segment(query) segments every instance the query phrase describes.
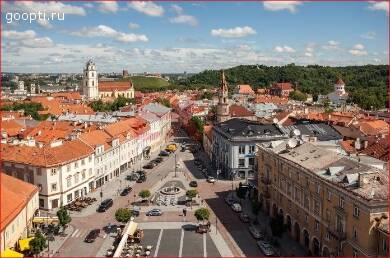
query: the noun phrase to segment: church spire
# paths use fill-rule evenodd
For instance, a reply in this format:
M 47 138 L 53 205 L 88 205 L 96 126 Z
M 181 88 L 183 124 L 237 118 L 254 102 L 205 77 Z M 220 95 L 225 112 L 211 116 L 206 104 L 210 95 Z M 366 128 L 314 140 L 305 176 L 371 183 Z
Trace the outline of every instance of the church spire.
M 228 94 L 228 87 L 225 76 L 224 71 L 225 70 L 222 70 L 221 85 L 220 84 L 221 89 L 219 90 L 221 90 L 221 94 L 223 95 Z

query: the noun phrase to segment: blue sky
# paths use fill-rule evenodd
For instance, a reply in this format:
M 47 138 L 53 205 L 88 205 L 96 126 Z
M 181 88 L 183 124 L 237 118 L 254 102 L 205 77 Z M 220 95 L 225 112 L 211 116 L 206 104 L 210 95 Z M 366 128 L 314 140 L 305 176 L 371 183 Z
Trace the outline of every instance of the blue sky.
M 20 2 L 3 4 L 2 61 L 3 70 L 7 72 L 80 72 L 87 58 L 94 58 L 101 72 L 119 72 L 123 69 L 127 69 L 131 72 L 197 72 L 207 69 L 220 69 L 242 64 L 282 65 L 286 63 L 332 65 L 388 64 L 388 21 L 389 9 L 388 2 L 302 2 L 298 1 L 272 2 L 117 2 L 97 2 Z M 64 12 L 64 20 L 42 21 L 11 21 L 11 16 L 16 19 L 15 13 L 32 13 L 41 11 L 49 15 L 53 12 Z

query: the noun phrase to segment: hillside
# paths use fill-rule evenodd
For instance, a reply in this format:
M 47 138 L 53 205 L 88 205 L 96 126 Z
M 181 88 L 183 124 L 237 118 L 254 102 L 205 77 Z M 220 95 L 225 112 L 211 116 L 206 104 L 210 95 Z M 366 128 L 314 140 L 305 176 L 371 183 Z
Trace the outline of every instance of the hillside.
M 238 84 L 250 84 L 254 89 L 267 87 L 274 82 L 291 82 L 298 85 L 300 91 L 311 94 L 316 98 L 319 94 L 327 94 L 333 90 L 333 85 L 338 77 L 342 78 L 346 84 L 347 91 L 350 92 L 350 100 L 363 108 L 368 109 L 372 106 L 375 108 L 383 108 L 387 106 L 388 100 L 387 88 L 388 82 L 388 67 L 385 65 L 371 65 L 359 66 L 337 67 L 327 67 L 315 65 L 309 66 L 298 66 L 292 64 L 284 66 L 242 65 L 224 70 L 228 82 L 231 88 Z M 186 87 L 193 85 L 210 85 L 216 88 L 219 83 L 221 70 L 206 70 L 180 82 L 180 84 Z
M 146 91 L 152 91 L 161 90 L 165 89 L 170 85 L 169 82 L 163 79 L 154 77 L 136 76 L 131 76 L 130 78 L 135 88 L 135 90 Z

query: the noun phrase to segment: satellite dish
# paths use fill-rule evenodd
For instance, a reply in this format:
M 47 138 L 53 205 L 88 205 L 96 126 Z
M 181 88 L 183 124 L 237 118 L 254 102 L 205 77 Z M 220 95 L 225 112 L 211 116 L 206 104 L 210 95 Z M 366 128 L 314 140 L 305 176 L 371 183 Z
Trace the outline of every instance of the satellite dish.
M 273 118 L 273 124 L 277 124 L 278 123 L 278 119 L 277 118 Z
M 290 139 L 289 139 L 287 144 L 289 148 L 294 148 L 298 145 L 298 141 L 294 138 Z
M 301 134 L 300 130 L 296 129 L 293 130 L 293 135 L 296 136 L 302 135 Z

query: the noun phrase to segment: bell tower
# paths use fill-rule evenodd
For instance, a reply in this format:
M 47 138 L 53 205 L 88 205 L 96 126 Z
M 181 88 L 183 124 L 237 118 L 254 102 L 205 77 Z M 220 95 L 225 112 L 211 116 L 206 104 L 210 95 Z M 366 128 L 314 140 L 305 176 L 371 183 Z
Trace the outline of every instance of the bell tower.
M 90 59 L 86 64 L 86 65 L 83 71 L 83 77 L 81 83 L 82 92 L 86 99 L 91 100 L 97 99 L 99 98 L 98 85 L 98 77 L 95 63 Z
M 217 120 L 218 123 L 223 122 L 230 119 L 229 111 L 228 94 L 228 87 L 225 76 L 224 71 L 222 71 L 219 93 L 219 100 L 217 106 L 217 110 L 216 114 Z

